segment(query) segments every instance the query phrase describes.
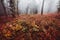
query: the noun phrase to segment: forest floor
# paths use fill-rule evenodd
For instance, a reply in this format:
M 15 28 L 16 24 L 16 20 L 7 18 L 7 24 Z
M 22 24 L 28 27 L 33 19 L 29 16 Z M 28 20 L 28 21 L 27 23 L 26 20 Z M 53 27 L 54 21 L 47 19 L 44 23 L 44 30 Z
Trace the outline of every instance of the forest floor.
M 8 18 L 4 17 L 6 16 L 0 17 L 0 40 L 60 40 L 60 14 L 47 14 L 45 15 L 36 14 L 32 15 L 20 15 L 15 17 L 17 18 L 7 17 Z

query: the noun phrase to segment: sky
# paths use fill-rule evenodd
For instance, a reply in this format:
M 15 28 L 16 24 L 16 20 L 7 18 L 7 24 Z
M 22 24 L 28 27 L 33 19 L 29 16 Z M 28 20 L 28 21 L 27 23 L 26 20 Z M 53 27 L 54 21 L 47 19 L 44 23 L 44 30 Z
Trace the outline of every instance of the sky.
M 28 13 L 30 13 L 34 11 L 34 10 L 38 10 L 38 13 L 41 13 L 42 4 L 43 0 L 18 0 L 18 9 L 19 11 L 18 12 L 22 13 L 26 13 L 26 12 L 28 8 Z M 44 13 L 48 13 L 49 11 L 49 13 L 54 12 L 58 11 L 57 10 L 58 1 L 60 0 L 44 0 L 44 5 L 43 9 Z M 4 1 L 5 5 L 6 7 L 7 5 L 7 1 L 6 0 Z M 9 5 L 9 4 L 8 3 L 8 5 Z

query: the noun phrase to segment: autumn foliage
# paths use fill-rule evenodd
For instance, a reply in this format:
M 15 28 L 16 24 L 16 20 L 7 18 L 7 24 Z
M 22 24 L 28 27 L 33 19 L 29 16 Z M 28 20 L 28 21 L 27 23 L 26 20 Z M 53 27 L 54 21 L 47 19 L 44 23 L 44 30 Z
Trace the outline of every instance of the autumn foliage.
M 5 17 L 1 18 L 0 19 L 1 19 L 0 22 L 0 40 L 60 40 L 60 14 L 51 14 L 43 15 L 36 14 L 32 15 L 22 15 L 18 16 L 15 18 L 10 17 L 4 18 Z

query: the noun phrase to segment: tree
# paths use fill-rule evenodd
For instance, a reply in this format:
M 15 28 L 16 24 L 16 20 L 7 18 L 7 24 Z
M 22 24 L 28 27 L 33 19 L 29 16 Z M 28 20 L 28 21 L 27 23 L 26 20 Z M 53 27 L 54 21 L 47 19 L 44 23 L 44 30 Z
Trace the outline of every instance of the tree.
M 4 1 L 3 3 L 4 0 L 1 0 L 1 3 L 3 7 L 5 15 L 7 16 L 6 9 L 4 5 Z
M 59 2 L 58 9 L 58 14 L 60 11 L 60 0 Z
M 17 1 L 17 14 L 19 17 L 18 8 L 18 0 Z
M 44 2 L 44 0 L 43 0 L 42 5 L 41 12 L 41 16 L 43 14 Z
M 10 10 L 13 18 L 14 16 L 15 18 L 15 13 L 16 15 L 15 10 L 15 3 L 14 5 L 15 1 L 16 0 L 10 0 Z

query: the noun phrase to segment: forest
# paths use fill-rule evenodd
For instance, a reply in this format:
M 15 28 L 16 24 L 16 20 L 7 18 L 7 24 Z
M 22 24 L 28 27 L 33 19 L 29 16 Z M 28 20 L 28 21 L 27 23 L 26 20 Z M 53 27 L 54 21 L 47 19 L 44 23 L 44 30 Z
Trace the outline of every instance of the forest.
M 28 0 L 30 1 L 26 0 L 0 0 L 0 40 L 60 40 L 60 0 Z

